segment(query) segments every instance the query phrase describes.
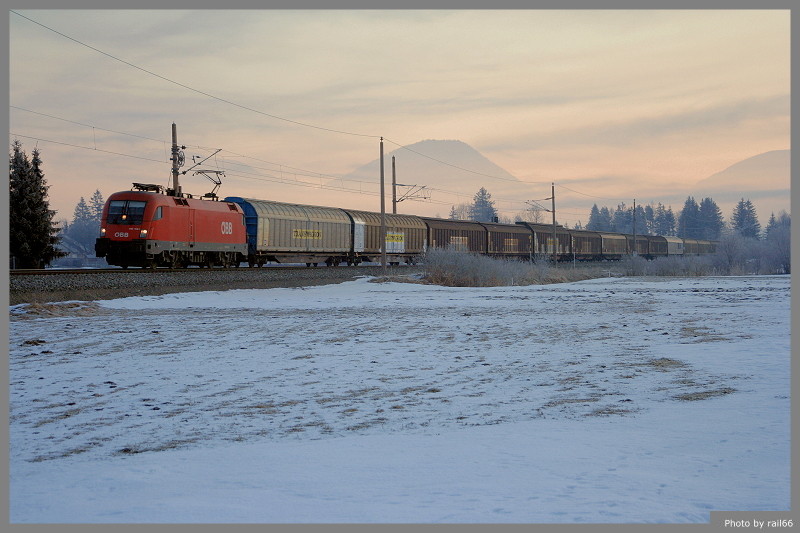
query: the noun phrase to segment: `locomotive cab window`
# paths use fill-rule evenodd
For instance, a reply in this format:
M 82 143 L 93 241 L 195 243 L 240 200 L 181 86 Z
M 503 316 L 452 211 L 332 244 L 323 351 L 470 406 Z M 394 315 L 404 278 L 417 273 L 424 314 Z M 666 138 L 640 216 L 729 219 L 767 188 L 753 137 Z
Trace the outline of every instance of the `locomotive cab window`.
M 163 218 L 163 211 L 162 206 L 158 206 L 154 214 L 153 219 L 154 221 L 159 220 Z
M 108 224 L 142 224 L 143 218 L 146 202 L 142 201 L 122 200 L 110 202 L 109 207 L 107 221 Z

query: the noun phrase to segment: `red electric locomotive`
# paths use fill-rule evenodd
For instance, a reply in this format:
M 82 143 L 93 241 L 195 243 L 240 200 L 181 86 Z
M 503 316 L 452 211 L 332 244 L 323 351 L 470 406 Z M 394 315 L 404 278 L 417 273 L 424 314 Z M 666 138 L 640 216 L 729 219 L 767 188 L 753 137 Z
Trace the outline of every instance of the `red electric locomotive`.
M 101 237 L 96 240 L 95 249 L 97 257 L 105 257 L 108 263 L 126 268 L 132 266 L 151 268 L 166 266 L 177 268 L 192 265 L 209 266 L 220 265 L 224 267 L 237 266 L 246 259 L 247 247 L 243 212 L 237 204 L 223 201 L 197 199 L 164 194 L 162 187 L 157 185 L 134 184 L 135 190 L 115 193 L 108 198 L 103 210 L 101 226 Z

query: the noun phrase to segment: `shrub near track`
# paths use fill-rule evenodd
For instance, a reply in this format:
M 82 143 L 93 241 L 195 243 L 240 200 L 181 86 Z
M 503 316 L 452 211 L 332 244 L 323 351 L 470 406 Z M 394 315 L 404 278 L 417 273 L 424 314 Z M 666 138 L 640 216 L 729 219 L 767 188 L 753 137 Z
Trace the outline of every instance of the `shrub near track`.
M 466 287 L 483 287 L 561 283 L 608 276 L 610 271 L 608 266 L 596 265 L 588 267 L 576 267 L 571 264 L 562 267 L 554 266 L 545 261 L 533 263 L 525 261 L 491 258 L 486 256 L 449 249 L 430 249 L 425 255 L 423 262 L 425 270 L 425 280 L 430 283 L 440 285 Z

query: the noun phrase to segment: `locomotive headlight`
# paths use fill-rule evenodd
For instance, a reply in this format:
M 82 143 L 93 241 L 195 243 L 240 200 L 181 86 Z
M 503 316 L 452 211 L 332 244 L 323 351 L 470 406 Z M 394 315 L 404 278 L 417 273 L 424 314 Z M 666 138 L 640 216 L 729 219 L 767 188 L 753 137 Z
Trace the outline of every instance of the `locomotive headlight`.
M 100 233 L 101 237 L 105 237 L 106 233 L 106 228 L 101 228 Z
M 148 232 L 148 230 L 144 229 L 140 231 L 140 238 L 143 238 L 141 239 L 147 238 Z

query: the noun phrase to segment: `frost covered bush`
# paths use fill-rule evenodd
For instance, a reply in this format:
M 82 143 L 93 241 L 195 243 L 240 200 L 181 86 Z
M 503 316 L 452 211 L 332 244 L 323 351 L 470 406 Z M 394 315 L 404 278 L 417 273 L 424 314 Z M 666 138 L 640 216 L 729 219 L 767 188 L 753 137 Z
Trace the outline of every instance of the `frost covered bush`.
M 716 253 L 713 258 L 713 264 L 718 273 L 727 275 L 768 274 L 790 274 L 790 257 L 789 228 L 777 228 L 764 240 L 759 240 L 734 233 L 729 233 L 722 236 L 717 245 Z
M 680 256 L 658 257 L 652 260 L 647 260 L 642 257 L 638 256 L 633 258 L 628 257 L 622 260 L 625 270 L 625 274 L 631 276 L 685 276 L 689 277 L 711 275 L 717 273 L 712 256 Z
M 449 286 L 468 286 L 472 287 L 487 286 L 521 285 L 535 283 L 531 278 L 532 270 L 529 265 L 516 261 L 494 259 L 476 254 L 458 251 L 453 249 L 441 249 L 435 248 L 427 251 L 424 257 L 425 279 L 431 283 Z
M 427 251 L 423 259 L 425 270 L 425 280 L 430 283 L 441 285 L 470 287 L 523 285 L 567 282 L 598 277 L 598 273 L 588 269 L 577 269 L 570 266 L 554 266 L 547 261 L 530 262 L 522 260 L 498 259 L 452 249 L 433 248 Z

